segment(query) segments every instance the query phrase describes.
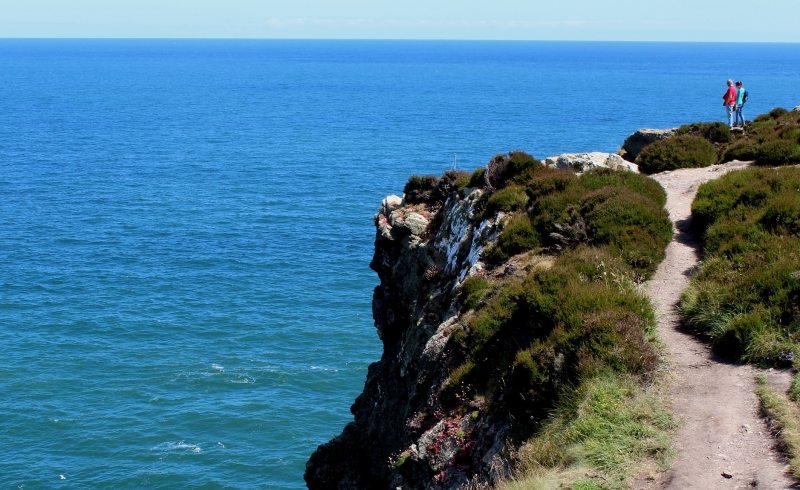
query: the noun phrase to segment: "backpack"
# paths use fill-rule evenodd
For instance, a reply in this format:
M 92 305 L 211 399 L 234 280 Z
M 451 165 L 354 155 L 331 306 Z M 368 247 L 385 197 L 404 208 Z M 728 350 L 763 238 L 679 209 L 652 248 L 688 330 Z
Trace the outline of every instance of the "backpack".
M 749 92 L 746 90 L 745 90 L 743 98 L 743 103 L 746 103 L 748 101 L 749 97 Z

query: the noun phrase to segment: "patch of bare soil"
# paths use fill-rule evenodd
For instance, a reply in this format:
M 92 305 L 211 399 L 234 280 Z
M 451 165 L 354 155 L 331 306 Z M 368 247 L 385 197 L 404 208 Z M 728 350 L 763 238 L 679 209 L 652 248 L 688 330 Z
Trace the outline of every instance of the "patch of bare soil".
M 690 227 L 691 205 L 699 185 L 731 171 L 747 167 L 747 162 L 731 162 L 701 169 L 684 169 L 658 174 L 653 176 L 667 191 L 667 208 L 676 231 L 674 240 L 668 245 L 666 257 L 646 287 L 657 313 L 659 334 L 667 347 L 672 378 L 670 390 L 672 405 L 680 424 L 676 439 L 676 461 L 664 477 L 661 487 L 669 489 L 775 489 L 798 488 L 786 473 L 786 465 L 774 448 L 775 442 L 759 412 L 758 400 L 754 393 L 756 369 L 751 366 L 732 363 L 716 358 L 708 346 L 682 330 L 680 316 L 676 308 L 680 297 L 699 261 L 700 246 Z M 788 385 L 788 373 L 772 371 L 769 376 L 774 383 Z

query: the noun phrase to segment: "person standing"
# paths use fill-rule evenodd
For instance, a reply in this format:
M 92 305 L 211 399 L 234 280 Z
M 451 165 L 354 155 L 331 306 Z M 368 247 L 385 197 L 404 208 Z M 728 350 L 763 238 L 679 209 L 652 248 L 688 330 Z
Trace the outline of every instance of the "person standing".
M 737 98 L 736 99 L 735 113 L 734 126 L 739 126 L 744 128 L 745 123 L 742 111 L 747 97 L 747 92 L 744 87 L 742 81 L 737 81 L 735 85 L 736 85 Z
M 723 106 L 725 106 L 728 119 L 728 123 L 731 128 L 733 128 L 734 122 L 734 109 L 736 102 L 737 97 L 737 93 L 736 89 L 732 80 L 728 79 L 727 84 L 728 87 L 726 92 L 723 96 Z

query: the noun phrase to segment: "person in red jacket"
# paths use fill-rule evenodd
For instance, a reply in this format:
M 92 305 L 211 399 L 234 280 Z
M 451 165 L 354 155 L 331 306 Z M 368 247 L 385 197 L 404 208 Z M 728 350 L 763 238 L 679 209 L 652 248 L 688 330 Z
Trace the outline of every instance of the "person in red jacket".
M 725 106 L 728 119 L 728 123 L 731 128 L 733 128 L 734 122 L 733 116 L 735 111 L 734 109 L 736 104 L 737 98 L 737 91 L 732 80 L 728 79 L 727 84 L 728 87 L 726 92 L 723 96 L 723 106 Z

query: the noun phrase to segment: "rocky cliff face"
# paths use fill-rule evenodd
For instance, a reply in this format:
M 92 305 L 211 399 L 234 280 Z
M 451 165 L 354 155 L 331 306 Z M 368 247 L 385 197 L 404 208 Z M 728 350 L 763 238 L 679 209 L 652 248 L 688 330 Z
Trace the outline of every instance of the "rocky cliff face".
M 477 403 L 470 414 L 448 414 L 439 399 L 448 375 L 461 359 L 448 342 L 453 332 L 461 328 L 459 286 L 466 277 L 482 268 L 479 258 L 482 249 L 496 238 L 503 214 L 482 220 L 483 191 L 479 189 L 459 191 L 447 176 L 424 195 L 390 196 L 384 200 L 375 219 L 376 229 L 375 252 L 371 265 L 381 280 L 373 295 L 373 315 L 384 349 L 382 360 L 370 366 L 364 391 L 350 408 L 355 418 L 337 438 L 318 448 L 308 463 L 305 477 L 309 488 L 455 488 L 471 479 L 486 481 L 503 472 L 502 458 L 505 423 L 488 418 Z
M 354 488 L 435 489 L 476 488 L 509 476 L 513 448 L 537 429 L 564 389 L 605 368 L 639 375 L 652 368 L 656 356 L 643 337 L 647 309 L 631 288 L 619 286 L 637 275 L 624 262 L 643 273 L 652 269 L 671 234 L 671 226 L 658 200 L 664 191 L 645 177 L 629 171 L 591 170 L 579 178 L 574 164 L 565 169 L 552 168 L 519 151 L 493 158 L 487 167 L 472 175 L 449 173 L 441 177 L 411 177 L 402 197 L 385 198 L 376 217 L 375 253 L 371 265 L 381 279 L 373 294 L 373 317 L 385 350 L 380 361 L 369 367 L 364 389 L 351 408 L 354 419 L 337 438 L 319 447 L 307 464 L 305 479 L 310 489 Z M 488 291 L 488 299 L 474 300 L 475 291 Z M 613 165 L 606 156 L 599 166 Z M 624 249 L 624 258 L 613 254 Z

